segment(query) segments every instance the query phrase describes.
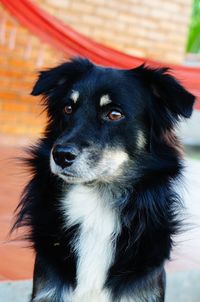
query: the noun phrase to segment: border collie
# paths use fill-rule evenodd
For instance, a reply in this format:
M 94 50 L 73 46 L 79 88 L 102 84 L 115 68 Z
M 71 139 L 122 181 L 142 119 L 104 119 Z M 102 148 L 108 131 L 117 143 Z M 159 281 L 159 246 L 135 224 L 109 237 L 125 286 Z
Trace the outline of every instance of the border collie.
M 78 58 L 41 72 L 32 92 L 33 96 L 42 95 L 48 116 L 48 122 L 43 136 L 35 147 L 29 150 L 28 164 L 31 169 L 32 178 L 25 188 L 18 210 L 15 227 L 28 226 L 30 231 L 28 237 L 36 251 L 32 297 L 31 302 L 163 302 L 165 293 L 165 279 L 164 262 L 169 259 L 173 243 L 173 237 L 179 229 L 180 221 L 178 214 L 181 208 L 181 201 L 174 189 L 175 181 L 179 179 L 182 169 L 182 158 L 178 140 L 174 133 L 174 128 L 179 120 L 191 116 L 194 100 L 194 96 L 183 88 L 179 82 L 172 76 L 167 68 L 153 69 L 144 65 L 130 70 L 109 68 L 98 66 L 85 59 Z

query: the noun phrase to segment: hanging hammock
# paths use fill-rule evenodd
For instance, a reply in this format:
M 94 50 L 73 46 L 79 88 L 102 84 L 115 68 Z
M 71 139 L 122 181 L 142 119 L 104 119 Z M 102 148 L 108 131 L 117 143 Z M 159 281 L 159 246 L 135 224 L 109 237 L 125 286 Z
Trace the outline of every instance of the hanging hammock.
M 154 66 L 160 66 L 164 64 L 162 63 L 135 57 L 124 53 L 103 45 L 92 40 L 74 30 L 70 27 L 47 12 L 41 9 L 36 5 L 28 0 L 0 0 L 0 1 L 9 12 L 24 26 L 43 41 L 48 43 L 64 53 L 71 56 L 79 56 L 86 57 L 96 63 L 101 65 L 110 66 L 121 68 L 129 68 L 137 66 L 145 62 Z M 175 65 L 170 64 L 170 66 L 173 70 L 174 75 L 179 79 L 183 81 L 184 79 L 184 85 L 193 93 L 200 98 L 200 68 Z M 196 108 L 200 109 L 200 102 L 197 101 Z

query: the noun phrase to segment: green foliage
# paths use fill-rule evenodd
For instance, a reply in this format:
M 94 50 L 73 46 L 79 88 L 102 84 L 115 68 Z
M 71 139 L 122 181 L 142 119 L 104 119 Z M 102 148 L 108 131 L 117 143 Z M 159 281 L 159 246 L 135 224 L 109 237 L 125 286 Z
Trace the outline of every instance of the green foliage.
M 193 0 L 193 6 L 191 22 L 189 32 L 189 34 L 187 46 L 187 52 L 194 53 L 200 53 L 200 0 Z

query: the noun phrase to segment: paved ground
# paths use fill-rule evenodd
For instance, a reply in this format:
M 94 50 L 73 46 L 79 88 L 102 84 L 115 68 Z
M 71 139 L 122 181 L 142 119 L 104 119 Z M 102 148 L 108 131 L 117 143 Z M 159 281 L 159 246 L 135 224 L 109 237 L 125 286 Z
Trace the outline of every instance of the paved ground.
M 200 286 L 199 288 L 200 272 L 198 271 L 191 271 L 187 272 L 177 272 L 171 273 L 167 275 L 167 281 L 166 302 L 199 302 L 200 300 Z M 0 284 L 0 302 L 28 302 L 30 298 L 32 283 L 33 282 L 25 280 L 27 281 L 2 282 Z
M 14 147 L 15 141 L 9 141 L 2 145 L 0 151 L 0 243 L 0 282 L 0 302 L 26 302 L 26 298 L 30 291 L 30 282 L 21 283 L 6 283 L 6 281 L 21 280 L 30 279 L 32 275 L 33 261 L 33 255 L 31 251 L 25 247 L 26 243 L 15 241 L 8 241 L 7 235 L 12 219 L 14 209 L 17 205 L 22 188 L 28 177 L 20 164 L 16 164 L 16 160 L 10 159 L 22 155 L 22 146 Z M 200 301 L 199 285 L 200 277 L 200 184 L 200 161 L 188 160 L 186 162 L 187 167 L 185 174 L 187 191 L 179 188 L 183 195 L 186 201 L 187 211 L 188 215 L 187 220 L 190 224 L 190 229 L 181 236 L 176 239 L 177 244 L 172 255 L 172 261 L 166 265 L 168 276 L 168 295 L 167 302 L 195 302 Z M 23 298 L 17 299 L 17 293 L 23 292 Z M 0 137 L 1 143 L 6 141 Z

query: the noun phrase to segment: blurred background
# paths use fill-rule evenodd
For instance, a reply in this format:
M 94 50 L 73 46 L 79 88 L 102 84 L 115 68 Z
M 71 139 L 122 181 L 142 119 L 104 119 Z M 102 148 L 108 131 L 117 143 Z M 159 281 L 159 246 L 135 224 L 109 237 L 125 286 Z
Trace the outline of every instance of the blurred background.
M 30 92 L 39 70 L 53 66 L 76 55 L 85 56 L 97 63 L 102 65 L 128 68 L 135 67 L 145 62 L 153 66 L 167 65 L 171 67 L 174 75 L 193 93 L 197 96 L 197 100 L 194 113 L 191 120 L 182 123 L 177 131 L 184 145 L 186 156 L 185 183 L 187 190 L 180 188 L 186 203 L 188 222 L 192 227 L 185 233 L 177 238 L 171 262 L 166 265 L 168 276 L 167 302 L 195 302 L 200 301 L 200 199 L 200 0 L 83 0 L 17 0 L 0 0 L 0 178 L 0 301 L 10 302 L 15 301 L 26 302 L 30 293 L 33 264 L 34 257 L 32 251 L 26 248 L 26 243 L 19 241 L 9 241 L 7 236 L 13 217 L 13 212 L 18 203 L 21 191 L 29 176 L 25 170 L 17 162 L 15 158 L 24 154 L 24 147 L 31 144 L 42 134 L 46 117 L 40 104 L 40 98 L 29 96 Z

